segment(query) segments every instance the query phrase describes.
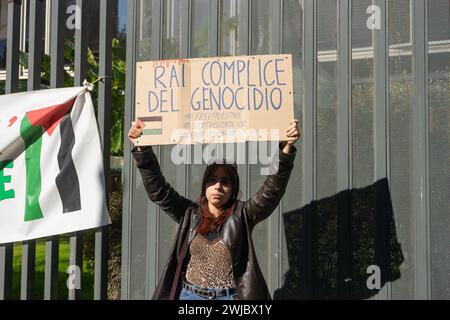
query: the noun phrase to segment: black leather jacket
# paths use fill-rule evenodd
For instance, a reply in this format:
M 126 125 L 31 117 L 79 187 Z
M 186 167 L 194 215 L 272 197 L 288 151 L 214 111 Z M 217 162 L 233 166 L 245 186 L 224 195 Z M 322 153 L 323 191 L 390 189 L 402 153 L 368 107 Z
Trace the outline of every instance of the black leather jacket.
M 256 258 L 251 235 L 253 229 L 256 224 L 270 216 L 280 201 L 286 189 L 293 166 L 296 153 L 295 146 L 290 154 L 285 154 L 280 150 L 278 159 L 272 161 L 270 172 L 264 184 L 258 192 L 246 201 L 236 201 L 233 213 L 223 224 L 218 234 L 230 251 L 233 265 L 233 274 L 240 299 L 271 299 L 270 294 Z M 189 259 L 188 248 L 196 233 L 196 228 L 202 220 L 196 203 L 178 194 L 166 181 L 161 172 L 157 159 L 151 147 L 138 152 L 136 148 L 132 151 L 137 167 L 140 171 L 144 185 L 150 199 L 158 205 L 173 219 L 179 224 L 176 239 L 167 263 L 163 271 L 162 276 L 154 292 L 152 299 L 169 299 L 178 264 L 181 263 L 181 270 L 185 271 Z M 181 288 L 181 275 L 177 281 L 175 299 L 179 294 Z M 187 251 L 186 258 L 178 262 L 182 248 Z

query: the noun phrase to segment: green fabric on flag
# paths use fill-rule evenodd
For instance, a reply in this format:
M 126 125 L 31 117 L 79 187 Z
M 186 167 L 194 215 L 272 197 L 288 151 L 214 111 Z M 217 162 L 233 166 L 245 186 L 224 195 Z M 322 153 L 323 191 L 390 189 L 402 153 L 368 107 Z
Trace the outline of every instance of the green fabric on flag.
M 24 221 L 31 221 L 43 218 L 43 214 L 39 202 L 39 196 L 41 192 L 41 166 L 40 162 L 42 145 L 42 136 L 44 132 L 42 126 L 32 126 L 26 115 L 21 122 L 20 132 L 25 144 L 26 177 L 26 188 L 25 211 Z
M 0 201 L 8 199 L 12 199 L 15 198 L 15 194 L 14 190 L 6 190 L 5 185 L 7 183 L 11 183 L 11 176 L 5 176 L 4 173 L 4 168 L 7 168 L 12 169 L 13 167 L 13 163 L 12 159 L 7 161 L 0 161 Z

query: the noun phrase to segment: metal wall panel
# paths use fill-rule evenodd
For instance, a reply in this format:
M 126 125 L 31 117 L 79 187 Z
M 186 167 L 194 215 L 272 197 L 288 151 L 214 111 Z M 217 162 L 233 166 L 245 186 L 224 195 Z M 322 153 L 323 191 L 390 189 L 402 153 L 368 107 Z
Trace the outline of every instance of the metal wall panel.
M 132 244 L 131 240 L 132 234 L 132 211 L 135 177 L 135 169 L 131 154 L 131 145 L 124 136 L 124 164 L 122 174 L 123 201 L 122 220 L 122 230 L 121 287 L 121 299 L 127 300 L 131 298 L 132 290 L 131 282 L 132 264 Z M 127 40 L 126 48 L 127 52 L 126 59 L 126 83 L 130 84 L 134 83 L 135 71 L 134 67 L 137 54 L 137 39 L 136 34 L 138 33 L 137 8 L 138 0 L 129 0 L 127 3 Z M 134 86 L 130 85 L 126 85 L 125 100 L 124 124 L 131 123 L 134 118 Z
M 412 113 L 413 119 L 412 133 L 413 135 L 413 160 L 412 164 L 413 186 L 412 196 L 413 204 L 414 234 L 415 296 L 416 299 L 431 299 L 430 287 L 429 234 L 429 217 L 428 172 L 429 168 L 428 159 L 428 149 L 427 145 L 428 137 L 428 116 L 427 85 L 428 81 L 427 64 L 427 0 L 413 1 L 412 11 L 413 23 L 413 92 L 414 92 Z
M 295 115 L 301 118 L 302 139 L 297 145 L 298 153 L 292 178 L 283 201 L 272 217 L 254 228 L 254 241 L 261 268 L 275 298 L 336 298 L 381 299 L 446 297 L 445 289 L 432 285 L 432 270 L 442 270 L 443 262 L 430 262 L 430 204 L 428 199 L 429 187 L 429 127 L 433 124 L 428 107 L 428 59 L 427 52 L 428 1 L 402 1 L 366 0 L 256 1 L 239 1 L 237 54 L 292 53 L 294 58 Z M 223 40 L 228 36 L 223 30 L 224 8 L 232 7 L 231 0 L 218 1 L 186 0 L 180 3 L 181 11 L 157 8 L 152 14 L 152 58 L 173 57 L 174 52 L 165 52 L 160 40 L 170 28 L 174 33 L 180 57 L 213 56 L 232 53 L 232 45 Z M 131 223 L 124 224 L 124 230 L 145 234 L 148 241 L 159 238 L 160 246 L 145 253 L 147 280 L 155 284 L 167 254 L 163 252 L 173 240 L 161 233 L 174 233 L 174 226 L 164 218 L 152 218 L 153 210 L 141 188 L 129 185 L 128 196 L 135 201 L 133 210 L 148 210 L 147 229 L 135 229 Z M 158 153 L 168 180 L 184 195 L 197 198 L 204 164 L 181 166 L 172 171 L 169 149 Z M 265 178 L 259 174 L 260 165 L 239 165 L 243 198 L 250 196 L 258 190 Z M 370 290 L 365 282 L 369 276 L 365 269 L 372 264 L 380 266 L 382 288 Z M 436 244 L 445 241 L 445 229 L 436 224 Z M 292 35 L 293 21 L 302 15 L 296 38 Z M 438 218 L 444 204 L 438 203 L 433 205 Z M 440 111 L 441 100 L 436 100 L 434 110 Z M 253 149 L 246 143 L 246 159 Z M 401 191 L 409 182 L 412 192 Z M 140 290 L 131 286 L 129 297 Z M 369 27 L 371 19 L 380 27 Z M 169 28 L 161 33 L 158 24 Z M 174 2 L 167 0 L 165 6 L 173 6 Z M 411 2 L 411 12 L 404 12 L 403 8 L 408 8 Z M 406 159 L 401 151 L 400 147 L 406 148 Z M 371 15 L 379 9 L 379 16 Z M 445 149 L 440 157 L 445 160 Z M 153 288 L 150 284 L 146 297 Z M 446 78 L 441 69 L 439 76 Z M 406 27 L 409 20 L 413 28 Z M 208 41 L 201 40 L 206 34 Z
M 411 33 L 411 0 L 406 0 L 400 1 L 389 1 L 388 35 L 389 49 L 389 95 L 388 99 L 389 125 L 389 186 L 392 200 L 393 212 L 398 239 L 401 245 L 404 261 L 401 267 L 401 277 L 392 283 L 391 299 L 412 299 L 414 295 L 414 287 L 410 284 L 414 283 L 414 257 L 412 235 L 413 222 L 412 215 L 412 139 L 411 131 L 412 123 L 412 97 L 413 93 L 412 86 L 412 56 L 405 52 L 412 52 Z
M 103 159 L 105 178 L 106 203 L 109 209 L 109 196 L 111 188 L 109 184 L 110 178 L 110 158 L 111 118 L 112 113 L 110 108 L 112 101 L 112 78 L 112 60 L 112 37 L 113 27 L 111 18 L 113 11 L 113 2 L 106 0 L 100 0 L 99 55 L 99 75 L 108 77 L 99 83 L 98 88 L 98 118 L 103 150 Z M 94 286 L 94 300 L 103 300 L 107 299 L 108 259 L 108 227 L 103 227 L 95 230 L 95 263 Z
M 316 298 L 317 264 L 316 202 L 317 198 L 316 167 L 317 133 L 316 128 L 317 88 L 317 66 L 316 62 L 317 52 L 317 1 L 304 1 L 304 19 L 303 52 L 303 71 L 304 77 L 309 81 L 304 81 L 302 129 L 303 139 L 301 154 L 303 158 L 302 175 L 302 222 L 303 236 L 301 240 L 304 247 L 302 259 L 309 262 L 302 265 L 304 275 L 301 280 L 303 280 L 305 289 L 304 293 L 306 298 Z
M 301 266 L 303 259 L 301 256 L 303 243 L 300 239 L 302 230 L 302 215 L 300 209 L 302 206 L 302 171 L 303 161 L 302 157 L 303 149 L 304 133 L 302 130 L 302 136 L 296 144 L 297 151 L 297 155 L 294 162 L 294 169 L 291 175 L 288 186 L 280 206 L 281 210 L 280 231 L 279 239 L 280 247 L 279 258 L 280 264 L 279 275 L 279 286 L 272 292 L 275 299 L 285 299 L 287 298 L 298 299 L 302 297 L 302 284 L 305 283 L 301 279 Z M 303 30 L 304 8 L 301 1 L 293 0 L 284 0 L 283 4 L 282 47 L 280 52 L 292 55 L 293 70 L 294 84 L 293 82 L 294 106 L 294 117 L 299 120 L 299 127 L 301 131 L 303 126 L 302 120 L 303 104 L 302 98 L 303 86 L 303 57 L 302 53 L 303 39 Z
M 428 40 L 427 57 L 428 62 L 427 71 L 428 75 L 427 88 L 428 112 L 428 138 L 427 143 L 428 147 L 429 163 L 428 171 L 429 177 L 429 235 L 430 280 L 431 299 L 450 300 L 450 199 L 450 83 L 450 50 L 449 46 L 450 32 L 450 0 L 428 1 L 427 24 L 428 32 L 427 36 Z

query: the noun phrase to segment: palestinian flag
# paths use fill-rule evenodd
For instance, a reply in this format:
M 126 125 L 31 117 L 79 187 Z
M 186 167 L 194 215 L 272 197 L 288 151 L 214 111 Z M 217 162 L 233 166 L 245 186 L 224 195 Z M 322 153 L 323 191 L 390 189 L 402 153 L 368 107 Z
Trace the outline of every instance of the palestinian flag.
M 143 131 L 143 135 L 162 135 L 163 133 L 162 116 L 154 116 L 150 117 L 141 117 L 140 119 L 145 125 L 145 127 Z
M 36 91 L 0 96 L 0 243 L 20 241 L 98 227 L 111 223 L 106 207 L 102 151 L 92 102 L 89 91 L 83 87 Z

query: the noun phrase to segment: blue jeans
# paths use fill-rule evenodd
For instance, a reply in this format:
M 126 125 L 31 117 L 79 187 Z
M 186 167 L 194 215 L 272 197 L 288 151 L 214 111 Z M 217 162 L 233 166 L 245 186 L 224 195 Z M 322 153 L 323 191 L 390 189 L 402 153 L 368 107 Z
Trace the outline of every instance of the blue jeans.
M 232 295 L 221 296 L 209 298 L 204 297 L 193 293 L 183 288 L 180 293 L 179 298 L 179 300 L 233 300 L 233 296 L 234 297 L 240 293 L 236 293 Z

